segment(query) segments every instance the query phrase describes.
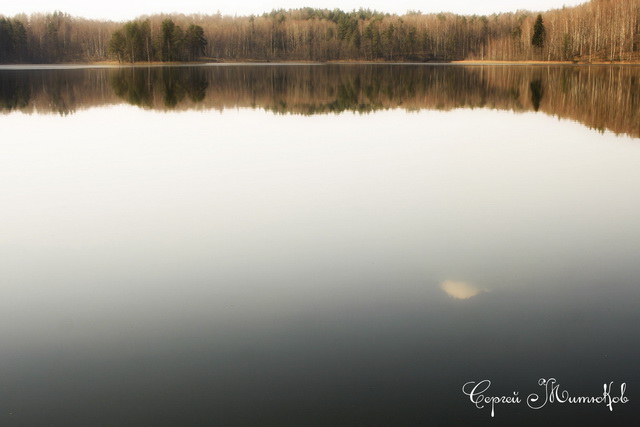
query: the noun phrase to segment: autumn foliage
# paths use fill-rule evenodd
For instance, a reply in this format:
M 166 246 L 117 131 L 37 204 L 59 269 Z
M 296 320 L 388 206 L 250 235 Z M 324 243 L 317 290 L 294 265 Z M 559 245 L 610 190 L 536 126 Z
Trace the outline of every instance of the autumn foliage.
M 436 14 L 408 13 L 402 16 L 380 13 L 364 9 L 349 12 L 308 8 L 292 10 L 277 10 L 258 16 L 234 17 L 219 15 L 157 15 L 143 17 L 125 24 L 77 18 L 63 13 L 24 15 L 0 19 L 0 63 L 26 62 L 39 63 L 115 60 L 126 62 L 149 61 L 219 60 L 258 61 L 299 60 L 319 61 L 340 60 L 389 61 L 443 61 L 467 59 L 490 60 L 555 60 L 588 62 L 593 61 L 638 61 L 640 57 L 640 0 L 592 0 L 586 4 L 538 13 L 523 11 L 485 16 L 464 16 L 447 13 Z

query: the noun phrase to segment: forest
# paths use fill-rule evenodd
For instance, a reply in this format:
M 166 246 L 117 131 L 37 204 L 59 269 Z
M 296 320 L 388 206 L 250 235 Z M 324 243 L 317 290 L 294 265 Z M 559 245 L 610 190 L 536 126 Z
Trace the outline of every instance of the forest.
M 431 14 L 409 12 L 401 16 L 366 10 L 350 11 L 315 9 L 276 10 L 257 16 L 234 17 L 217 14 L 143 16 L 125 23 L 84 19 L 61 12 L 0 17 L 0 63 L 60 63 L 114 61 L 125 63 L 141 62 L 211 61 L 374 61 L 413 62 L 469 60 L 608 62 L 640 62 L 640 0 L 591 0 L 585 4 L 542 12 L 521 11 L 483 16 L 466 16 L 449 13 Z

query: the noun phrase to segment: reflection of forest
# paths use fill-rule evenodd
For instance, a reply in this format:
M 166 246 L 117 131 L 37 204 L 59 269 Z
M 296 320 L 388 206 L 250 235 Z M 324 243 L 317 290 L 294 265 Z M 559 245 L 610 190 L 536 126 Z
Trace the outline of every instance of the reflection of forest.
M 80 109 L 126 102 L 140 107 L 158 110 L 217 109 L 243 107 L 260 108 L 278 113 L 309 114 L 337 113 L 348 111 L 365 113 L 389 108 L 448 110 L 458 108 L 487 108 L 516 111 L 536 111 L 578 121 L 590 127 L 640 137 L 640 68 L 631 66 L 445 66 L 411 65 L 248 65 L 201 67 L 153 67 L 102 69 L 0 71 L 0 107 L 3 111 L 48 112 L 67 114 Z

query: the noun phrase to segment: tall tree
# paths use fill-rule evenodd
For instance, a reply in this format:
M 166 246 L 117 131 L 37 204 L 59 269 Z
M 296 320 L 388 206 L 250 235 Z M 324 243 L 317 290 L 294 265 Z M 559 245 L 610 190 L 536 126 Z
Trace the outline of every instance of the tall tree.
M 180 27 L 174 23 L 174 21 L 170 19 L 166 19 L 162 21 L 161 28 L 161 61 L 175 61 L 183 59 L 181 54 L 184 42 L 184 33 Z
M 205 37 L 203 28 L 198 25 L 191 24 L 188 28 L 185 35 L 185 42 L 188 52 L 189 60 L 196 60 L 204 54 L 205 48 L 207 44 L 207 41 Z
M 109 44 L 109 53 L 117 58 L 119 62 L 123 61 L 125 57 L 126 45 L 126 38 L 121 30 L 116 30 L 112 35 Z
M 2 60 L 2 62 L 9 62 L 14 60 L 15 52 L 14 32 L 13 25 L 11 20 L 0 17 L 0 57 Z
M 175 23 L 170 19 L 166 19 L 162 21 L 161 28 L 161 60 L 166 61 L 172 61 L 172 54 L 174 49 L 173 44 L 173 32 L 175 27 Z
M 545 37 L 545 28 L 542 16 L 543 15 L 539 14 L 538 15 L 534 24 L 533 33 L 531 43 L 534 47 L 540 48 L 540 49 L 544 47 Z
M 143 56 L 144 43 L 144 39 L 142 34 L 141 29 L 138 23 L 133 21 L 125 24 L 124 27 L 124 33 L 126 41 L 126 54 L 130 62 L 135 62 L 141 60 Z

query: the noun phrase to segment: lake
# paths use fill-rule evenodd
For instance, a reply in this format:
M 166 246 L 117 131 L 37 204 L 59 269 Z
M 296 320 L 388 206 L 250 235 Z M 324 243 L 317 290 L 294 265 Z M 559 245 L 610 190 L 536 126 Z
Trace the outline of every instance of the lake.
M 631 425 L 637 422 L 640 336 L 640 66 L 493 66 L 345 64 L 233 65 L 158 67 L 0 67 L 0 426 L 296 426 Z M 600 397 L 600 401 L 570 403 L 568 397 Z

